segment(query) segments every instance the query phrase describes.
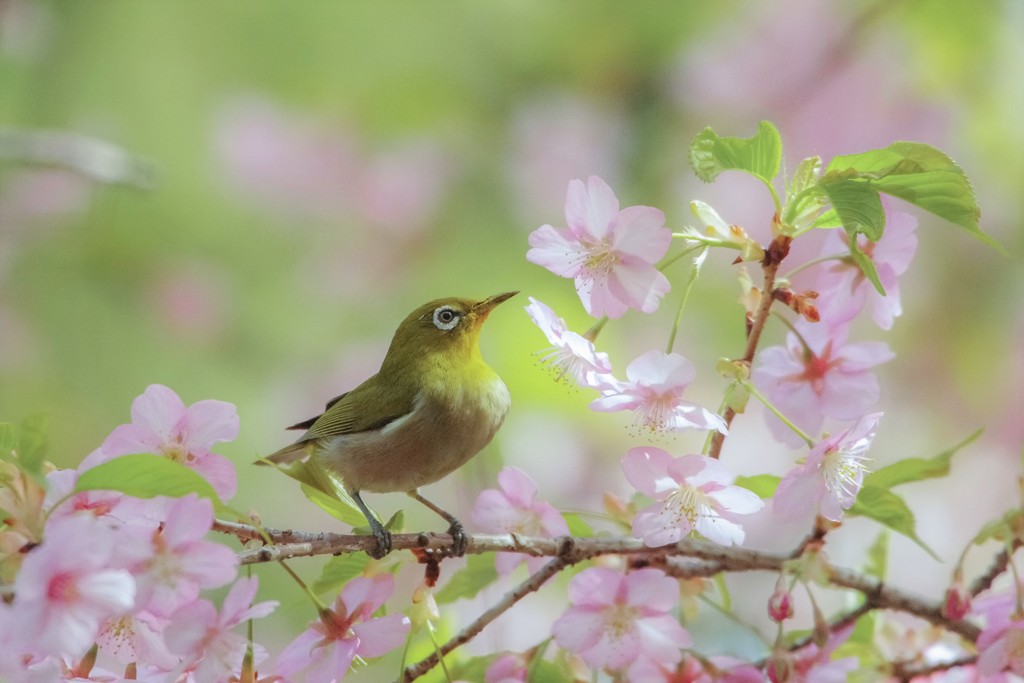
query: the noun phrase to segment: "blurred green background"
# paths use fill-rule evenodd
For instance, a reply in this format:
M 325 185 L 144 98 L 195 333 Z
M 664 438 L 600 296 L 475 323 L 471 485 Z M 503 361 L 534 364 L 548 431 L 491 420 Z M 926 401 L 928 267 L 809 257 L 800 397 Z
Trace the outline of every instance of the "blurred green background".
M 647 204 L 664 208 L 670 227 L 688 223 L 688 200 L 700 198 L 765 240 L 771 202 L 748 177 L 724 177 L 712 187 L 697 184 L 685 162 L 687 143 L 707 124 L 724 134 L 750 135 L 761 118 L 774 121 L 782 131 L 789 169 L 803 156 L 858 152 L 902 138 L 933 143 L 957 158 L 974 182 L 983 208 L 982 227 L 1016 254 L 1023 252 L 1024 110 L 1024 5 L 1013 0 L 814 1 L 685 3 L 651 2 L 173 2 L 0 0 L 0 420 L 46 412 L 52 419 L 53 462 L 72 467 L 128 416 L 131 400 L 153 382 L 171 386 L 189 403 L 211 397 L 237 404 L 243 429 L 237 442 L 219 448 L 240 466 L 241 489 L 235 507 L 256 509 L 272 527 L 337 528 L 303 499 L 289 480 L 246 465 L 290 440 L 283 427 L 318 412 L 324 401 L 374 373 L 398 320 L 423 301 L 449 295 L 480 297 L 514 288 L 524 293 L 491 316 L 483 337 L 484 354 L 512 389 L 514 409 L 497 441 L 434 497 L 463 517 L 503 462 L 520 465 L 540 483 L 542 494 L 560 508 L 599 510 L 605 489 L 628 495 L 616 462 L 631 443 L 626 417 L 590 414 L 587 397 L 553 383 L 532 355 L 546 344 L 521 309 L 530 294 L 550 304 L 579 332 L 590 325 L 569 283 L 525 262 L 526 235 L 544 222 L 562 226 L 567 181 L 599 174 L 615 188 L 622 205 Z M 956 556 L 971 527 L 1013 502 L 1024 417 L 1024 276 L 1018 257 L 1004 257 L 931 217 L 921 216 L 919 257 L 902 284 L 904 315 L 889 335 L 866 325 L 858 337 L 888 340 L 899 356 L 881 372 L 885 395 L 879 461 L 934 453 L 982 426 L 989 428 L 980 446 L 959 460 L 951 482 L 909 492 L 925 537 L 945 557 Z M 734 270 L 719 256 L 694 291 L 677 347 L 700 368 L 691 397 L 716 406 L 722 387 L 712 363 L 742 349 L 742 318 Z M 679 292 L 654 316 L 629 315 L 607 327 L 600 341 L 620 371 L 637 352 L 664 345 Z M 757 411 L 740 422 L 724 456 L 745 473 L 783 472 L 794 456 L 767 441 Z M 979 490 L 968 522 L 947 500 Z M 700 448 L 700 435 L 685 435 L 666 446 L 679 453 Z M 916 548 L 899 546 L 911 570 L 928 559 Z M 371 501 L 387 514 L 407 501 L 396 495 Z M 412 527 L 437 521 L 410 509 Z M 948 578 L 948 567 L 934 570 L 936 586 Z

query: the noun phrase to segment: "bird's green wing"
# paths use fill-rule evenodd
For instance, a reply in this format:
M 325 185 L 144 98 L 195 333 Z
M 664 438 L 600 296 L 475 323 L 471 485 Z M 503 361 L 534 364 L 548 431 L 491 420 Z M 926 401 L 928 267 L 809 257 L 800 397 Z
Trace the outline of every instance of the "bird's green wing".
M 406 415 L 413 411 L 416 396 L 413 388 L 400 383 L 390 383 L 379 380 L 379 376 L 375 376 L 333 402 L 323 414 L 312 423 L 308 430 L 299 440 L 300 442 L 319 441 L 340 435 L 381 429 L 389 423 Z

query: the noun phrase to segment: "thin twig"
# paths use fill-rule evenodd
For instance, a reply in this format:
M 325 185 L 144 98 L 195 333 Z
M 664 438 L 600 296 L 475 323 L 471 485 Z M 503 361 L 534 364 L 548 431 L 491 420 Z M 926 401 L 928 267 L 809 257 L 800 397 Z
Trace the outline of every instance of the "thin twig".
M 549 579 L 569 565 L 563 557 L 556 557 L 541 569 L 504 596 L 494 605 L 483 613 L 475 620 L 425 659 L 405 669 L 403 681 L 409 682 L 427 673 L 439 663 L 442 658 L 458 647 L 468 642 L 477 635 L 489 624 L 528 594 L 537 590 Z
M 892 670 L 892 677 L 901 682 L 908 682 L 921 677 L 927 677 L 933 674 L 950 671 L 957 668 L 976 664 L 978 655 L 966 655 L 951 661 L 942 663 L 909 665 L 910 664 L 895 663 Z

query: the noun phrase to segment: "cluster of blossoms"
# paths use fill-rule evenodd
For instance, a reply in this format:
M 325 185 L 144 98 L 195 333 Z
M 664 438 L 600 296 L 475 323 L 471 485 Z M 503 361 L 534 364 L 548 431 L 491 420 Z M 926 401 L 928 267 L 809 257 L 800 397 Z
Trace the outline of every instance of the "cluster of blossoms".
M 215 442 L 234 440 L 240 426 L 234 405 L 218 401 L 202 401 L 187 407 L 169 388 L 153 384 L 132 405 L 132 422 L 118 427 L 76 470 L 53 470 L 46 475 L 45 487 L 11 462 L 3 464 L 0 504 L 6 515 L 0 535 L 0 556 L 11 599 L 0 604 L 0 679 L 13 682 L 134 680 L 215 683 L 239 680 L 245 666 L 251 671 L 268 657 L 266 651 L 236 631 L 242 624 L 271 614 L 277 601 L 254 602 L 258 587 L 257 578 L 239 577 L 239 557 L 227 546 L 204 539 L 214 524 L 214 503 L 194 495 L 140 499 L 112 491 L 75 490 L 80 475 L 101 464 L 126 455 L 146 453 L 174 460 L 197 471 L 225 499 L 235 493 L 237 476 L 230 460 L 209 451 Z M 371 617 L 394 590 L 391 575 L 355 578 L 346 585 L 333 609 L 328 609 L 269 666 L 277 673 L 266 679 L 287 683 L 293 673 L 309 667 L 308 681 L 340 681 L 356 656 L 375 657 L 403 644 L 410 623 L 405 616 Z M 201 591 L 230 586 L 219 609 L 201 595 Z
M 915 218 L 891 211 L 887 230 L 878 242 L 857 241 L 861 252 L 872 261 L 886 292 L 880 295 L 850 257 L 849 237 L 834 229 L 811 266 L 819 264 L 816 289 L 794 295 L 784 279 L 776 295 L 800 315 L 783 345 L 760 350 L 746 389 L 766 403 L 768 427 L 779 442 L 792 447 L 806 445 L 810 451 L 778 483 L 770 511 L 785 521 L 817 515 L 838 523 L 856 499 L 870 462 L 867 453 L 882 414 L 873 409 L 881 393 L 872 369 L 894 357 L 885 344 L 877 342 L 848 343 L 851 321 L 867 306 L 880 327 L 888 330 L 901 311 L 897 278 L 906 271 L 916 249 Z M 673 236 L 661 211 L 640 205 L 621 209 L 613 191 L 598 177 L 570 182 L 565 206 L 566 228 L 543 226 L 530 235 L 527 259 L 573 281 L 584 309 L 594 317 L 618 318 L 631 309 L 651 314 L 671 288 L 656 264 L 667 255 Z M 651 349 L 628 364 L 625 381 L 614 376 L 609 358 L 593 344 L 603 321 L 585 335 L 576 334 L 550 307 L 532 297 L 526 310 L 552 346 L 543 359 L 560 378 L 600 393 L 589 406 L 598 412 L 633 410 L 636 423 L 654 433 L 692 429 L 728 433 L 724 417 L 683 398 L 696 373 L 692 363 L 680 354 Z M 654 445 L 632 448 L 620 461 L 626 478 L 640 494 L 652 500 L 632 517 L 632 534 L 654 548 L 695 536 L 728 546 L 744 543 L 743 518 L 764 508 L 764 500 L 734 483 L 735 477 L 719 459 L 694 453 L 677 457 Z M 651 629 L 642 620 L 657 612 L 633 604 L 626 588 L 658 571 L 652 569 L 623 575 L 595 567 L 576 577 L 570 596 L 574 605 L 555 626 L 556 641 L 594 667 L 622 673 L 630 680 L 666 680 L 665 676 L 641 674 L 653 667 L 675 670 L 688 637 L 670 627 Z M 700 251 L 694 262 L 696 274 L 709 246 L 728 246 L 741 252 L 740 261 L 761 261 L 766 252 L 739 227 L 727 224 L 709 205 L 694 201 L 691 207 L 701 226 L 675 234 Z M 763 294 L 749 286 L 742 300 L 752 318 Z M 836 433 L 820 435 L 828 420 L 839 424 Z M 643 640 L 656 629 L 661 640 Z M 807 661 L 822 662 L 817 650 Z

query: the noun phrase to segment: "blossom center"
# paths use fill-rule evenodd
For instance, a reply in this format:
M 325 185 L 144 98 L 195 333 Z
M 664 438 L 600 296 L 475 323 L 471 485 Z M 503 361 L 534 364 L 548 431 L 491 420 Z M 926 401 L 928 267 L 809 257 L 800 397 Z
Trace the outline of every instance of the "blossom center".
M 665 502 L 665 508 L 674 514 L 676 524 L 684 519 L 692 525 L 699 519 L 711 515 L 712 511 L 712 506 L 709 498 L 704 492 L 697 488 L 689 485 L 683 485 L 670 493 Z
M 605 622 L 606 631 L 613 637 L 617 639 L 621 638 L 632 631 L 634 624 L 639 615 L 638 610 L 634 607 L 624 604 L 617 604 L 606 611 Z
M 196 456 L 183 444 L 179 437 L 162 445 L 160 449 L 161 453 L 166 457 L 176 462 L 183 464 L 191 464 L 196 460 Z
M 584 269 L 591 278 L 607 276 L 611 272 L 618 263 L 620 259 L 620 255 L 605 241 L 586 243 L 586 248 L 584 265 Z
M 871 443 L 869 438 L 861 438 L 845 449 L 832 449 L 827 452 L 822 462 L 822 470 L 827 490 L 833 493 L 841 493 L 852 498 L 859 491 L 863 475 L 869 472 L 868 464 L 871 460 L 865 455 Z
M 52 577 L 47 586 L 47 595 L 48 599 L 55 602 L 70 603 L 75 601 L 81 596 L 77 586 L 74 575 L 69 572 L 59 572 Z

